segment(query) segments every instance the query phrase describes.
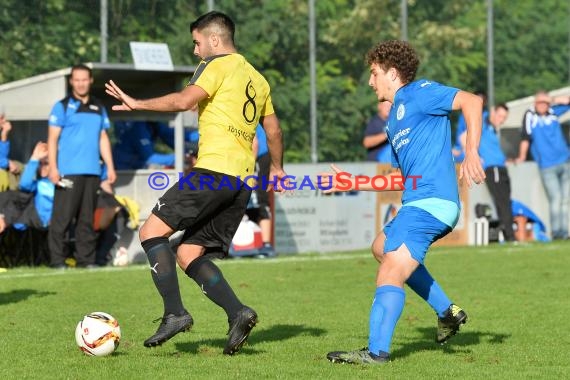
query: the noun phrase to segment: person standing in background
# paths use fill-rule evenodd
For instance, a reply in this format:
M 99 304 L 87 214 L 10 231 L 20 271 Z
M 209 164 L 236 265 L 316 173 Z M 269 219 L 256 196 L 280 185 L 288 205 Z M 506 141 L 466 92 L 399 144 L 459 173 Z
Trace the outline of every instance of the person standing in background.
M 481 140 L 479 147 L 479 153 L 486 176 L 486 184 L 495 206 L 500 224 L 500 228 L 503 233 L 505 241 L 510 242 L 515 241 L 515 235 L 513 229 L 513 219 L 511 203 L 511 189 L 510 178 L 506 166 L 507 159 L 501 148 L 498 130 L 507 119 L 509 110 L 506 104 L 502 103 L 495 106 L 491 109 L 490 114 L 484 113 Z M 462 149 L 465 152 L 466 135 L 465 131 L 460 137 Z
M 271 257 L 275 256 L 275 251 L 272 244 L 272 217 L 267 186 L 263 187 L 267 182 L 269 174 L 271 161 L 265 132 L 262 126 L 258 125 L 256 128 L 256 133 L 253 144 L 253 152 L 257 156 L 255 174 L 258 179 L 257 184 L 252 193 L 252 197 L 250 202 L 254 206 L 247 209 L 246 213 L 250 219 L 260 226 L 263 245 L 259 251 L 260 255 Z
M 367 149 L 367 156 L 366 160 L 383 163 L 391 163 L 391 147 L 387 139 L 386 126 L 391 106 L 391 102 L 385 101 L 377 103 L 377 112 L 369 121 L 365 130 L 365 135 L 362 142 L 363 146 Z
M 552 239 L 557 240 L 568 239 L 569 235 L 570 183 L 570 150 L 558 118 L 570 110 L 570 96 L 551 98 L 546 91 L 538 91 L 535 96 L 534 106 L 528 109 L 524 115 L 518 156 L 516 163 L 525 162 L 530 147 L 532 156 L 538 165 L 543 185 L 549 201 L 549 205 Z
M 56 185 L 54 200 L 54 209 L 48 235 L 51 267 L 62 269 L 66 267 L 65 261 L 66 257 L 65 248 L 66 235 L 75 217 L 76 262 L 78 267 L 95 267 L 95 252 L 97 236 L 93 224 L 101 173 L 101 158 L 106 166 L 109 182 L 114 183 L 116 176 L 113 162 L 110 142 L 107 131 L 110 125 L 109 118 L 102 102 L 90 95 L 90 90 L 93 83 L 92 71 L 89 67 L 79 64 L 72 67 L 69 82 L 71 89 L 71 94 L 54 105 L 49 117 L 48 144 L 49 179 Z

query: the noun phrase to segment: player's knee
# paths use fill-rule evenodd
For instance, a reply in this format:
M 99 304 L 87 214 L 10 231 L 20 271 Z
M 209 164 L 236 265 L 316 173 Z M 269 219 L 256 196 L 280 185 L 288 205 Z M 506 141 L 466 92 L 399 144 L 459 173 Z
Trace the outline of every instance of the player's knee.
M 142 242 L 151 238 L 158 237 L 151 227 L 148 222 L 146 222 L 140 227 L 139 232 L 139 238 L 141 242 Z
M 403 286 L 408 276 L 406 276 L 406 269 L 401 266 L 398 262 L 393 260 L 385 259 L 379 269 L 377 281 L 377 286 L 389 284 L 397 286 Z
M 382 262 L 383 254 L 382 249 L 378 249 L 374 243 L 371 248 L 371 252 L 372 252 L 374 258 L 380 263 Z
M 141 242 L 155 237 L 165 237 L 169 238 L 172 234 L 175 231 L 164 222 L 153 214 L 152 213 L 144 223 L 139 230 L 139 237 Z
M 198 259 L 205 256 L 204 255 L 208 250 L 204 247 L 195 245 L 185 244 L 180 244 L 177 250 L 176 255 L 177 264 L 184 271 L 194 262 Z
M 378 262 L 382 262 L 382 261 L 384 254 L 384 239 L 379 236 L 374 241 L 371 247 L 371 250 L 373 255 Z

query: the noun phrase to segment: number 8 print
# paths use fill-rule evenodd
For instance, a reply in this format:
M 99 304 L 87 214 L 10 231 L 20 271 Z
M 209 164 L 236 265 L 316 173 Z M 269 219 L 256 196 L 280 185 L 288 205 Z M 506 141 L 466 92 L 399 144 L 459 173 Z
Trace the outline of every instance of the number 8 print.
M 252 84 L 251 79 L 246 86 L 245 93 L 247 100 L 244 104 L 242 113 L 244 118 L 248 123 L 252 123 L 256 118 L 257 108 L 254 100 L 256 95 L 255 89 Z

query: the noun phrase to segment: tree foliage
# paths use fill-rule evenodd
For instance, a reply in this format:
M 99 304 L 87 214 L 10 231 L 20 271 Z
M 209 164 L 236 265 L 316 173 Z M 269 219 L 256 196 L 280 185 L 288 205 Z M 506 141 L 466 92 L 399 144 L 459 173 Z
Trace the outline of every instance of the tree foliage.
M 365 156 L 360 142 L 366 121 L 374 112 L 376 99 L 368 87 L 368 69 L 364 62 L 364 54 L 378 41 L 400 38 L 400 0 L 316 0 L 317 52 L 318 155 L 321 161 L 359 160 Z M 310 100 L 308 20 L 308 0 L 215 0 L 215 8 L 229 14 L 237 24 L 236 41 L 238 48 L 268 79 L 272 87 L 274 102 L 284 130 L 287 162 L 305 162 L 310 160 Z M 100 57 L 99 0 L 3 0 L 0 12 L 0 84 L 68 66 L 78 62 L 98 62 Z M 540 2 L 495 0 L 495 88 L 497 101 L 505 101 L 531 94 L 538 88 L 552 89 L 568 85 L 569 31 L 568 3 L 562 0 L 544 0 Z M 418 51 L 422 62 L 418 75 L 469 90 L 486 89 L 486 1 L 408 0 L 408 38 Z M 207 2 L 202 0 L 109 0 L 108 62 L 132 62 L 128 41 L 167 42 L 175 65 L 197 64 L 189 29 L 190 22 L 207 10 Z

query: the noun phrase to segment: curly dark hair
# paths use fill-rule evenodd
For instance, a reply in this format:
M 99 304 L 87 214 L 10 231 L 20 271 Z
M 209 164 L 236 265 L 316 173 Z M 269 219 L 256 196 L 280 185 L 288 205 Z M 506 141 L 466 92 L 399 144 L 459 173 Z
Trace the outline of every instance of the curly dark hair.
M 380 43 L 371 49 L 369 51 L 366 56 L 367 65 L 377 64 L 385 71 L 391 68 L 395 68 L 400 75 L 401 81 L 405 84 L 412 82 L 414 80 L 420 61 L 414 49 L 408 42 L 399 40 L 388 40 Z

